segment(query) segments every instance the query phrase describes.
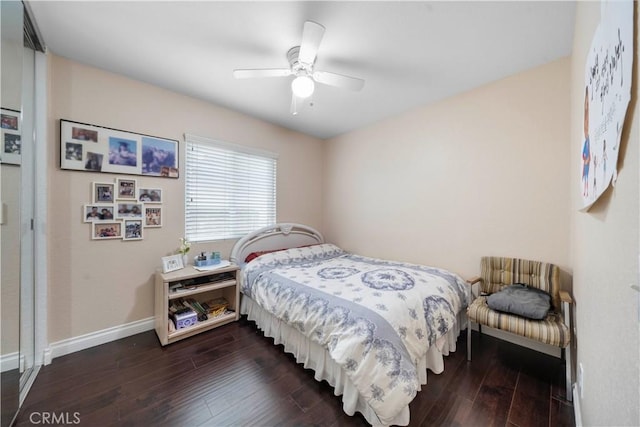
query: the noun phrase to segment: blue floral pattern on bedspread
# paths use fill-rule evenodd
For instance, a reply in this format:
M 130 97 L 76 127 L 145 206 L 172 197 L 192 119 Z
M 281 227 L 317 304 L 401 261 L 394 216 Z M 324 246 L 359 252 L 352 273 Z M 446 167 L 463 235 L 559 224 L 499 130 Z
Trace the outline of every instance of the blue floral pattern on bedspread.
M 333 360 L 343 368 L 359 391 L 383 422 L 393 419 L 401 409 L 413 399 L 420 387 L 416 365 L 425 355 L 428 349 L 456 325 L 458 312 L 467 306 L 466 283 L 458 276 L 445 270 L 431 267 L 376 259 L 350 254 L 332 244 L 323 244 L 262 255 L 246 265 L 243 271 L 242 292 L 266 310 L 327 349 Z

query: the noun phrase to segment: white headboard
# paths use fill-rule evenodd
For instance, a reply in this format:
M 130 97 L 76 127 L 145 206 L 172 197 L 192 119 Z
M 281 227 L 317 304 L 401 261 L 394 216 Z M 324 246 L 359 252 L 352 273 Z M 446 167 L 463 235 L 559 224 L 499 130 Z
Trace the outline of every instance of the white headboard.
M 301 246 L 324 243 L 324 239 L 321 233 L 313 228 L 305 225 L 293 223 L 279 223 L 274 225 L 265 227 L 250 233 L 237 241 L 231 252 L 230 259 L 231 262 L 241 265 L 249 254 L 253 252 L 292 248 Z

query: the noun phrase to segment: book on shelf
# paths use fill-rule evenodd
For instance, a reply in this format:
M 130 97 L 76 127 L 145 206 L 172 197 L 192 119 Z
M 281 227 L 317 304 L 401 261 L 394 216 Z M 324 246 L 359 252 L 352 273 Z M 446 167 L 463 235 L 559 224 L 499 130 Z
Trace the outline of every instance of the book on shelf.
M 216 317 L 221 315 L 225 313 L 229 306 L 228 302 L 225 298 L 221 297 L 222 298 L 217 298 L 204 302 L 208 308 L 209 317 Z
M 198 301 L 197 301 L 193 298 L 190 298 L 182 300 L 182 303 L 186 305 L 194 311 L 197 315 L 198 321 L 206 321 L 208 318 L 207 312 L 201 306 Z

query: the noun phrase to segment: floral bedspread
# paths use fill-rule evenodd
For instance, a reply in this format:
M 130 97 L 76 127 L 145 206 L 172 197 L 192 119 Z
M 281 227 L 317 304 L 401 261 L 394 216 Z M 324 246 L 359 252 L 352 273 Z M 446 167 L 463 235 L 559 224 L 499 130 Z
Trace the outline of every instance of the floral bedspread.
M 331 243 L 287 250 L 263 255 L 248 263 L 243 270 L 242 291 L 268 312 L 292 326 L 310 339 L 326 348 L 334 361 L 342 367 L 361 394 L 383 422 L 391 419 L 414 398 L 420 387 L 416 364 L 426 355 L 427 349 L 456 325 L 457 313 L 468 305 L 465 281 L 457 275 L 442 269 L 425 266 L 375 259 L 349 254 Z

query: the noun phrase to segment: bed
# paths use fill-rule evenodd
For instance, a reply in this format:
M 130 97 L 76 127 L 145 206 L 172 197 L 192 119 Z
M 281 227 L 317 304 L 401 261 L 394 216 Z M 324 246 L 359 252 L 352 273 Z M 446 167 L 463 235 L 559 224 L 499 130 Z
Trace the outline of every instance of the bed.
M 427 381 L 427 369 L 437 374 L 444 370 L 444 356 L 455 350 L 460 330 L 466 328 L 467 286 L 464 280 L 454 273 L 438 268 L 358 256 L 324 241 L 322 234 L 307 225 L 288 223 L 262 228 L 240 239 L 233 248 L 230 259 L 240 266 L 241 312 L 277 344 L 282 344 L 286 352 L 293 354 L 297 362 L 314 371 L 316 381 L 326 380 L 342 398 L 344 412 L 350 415 L 360 412 L 371 425 L 407 425 L 410 419 L 409 404 Z

